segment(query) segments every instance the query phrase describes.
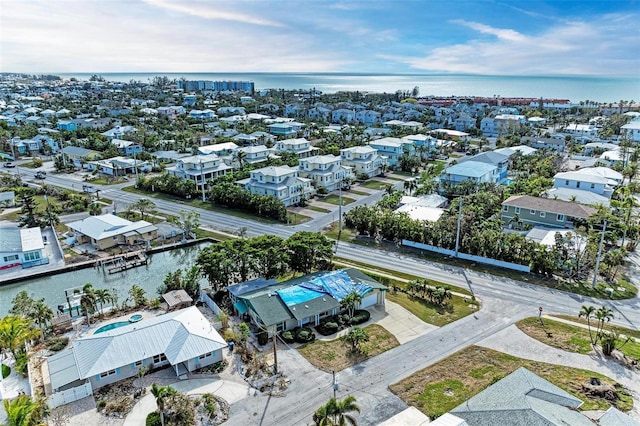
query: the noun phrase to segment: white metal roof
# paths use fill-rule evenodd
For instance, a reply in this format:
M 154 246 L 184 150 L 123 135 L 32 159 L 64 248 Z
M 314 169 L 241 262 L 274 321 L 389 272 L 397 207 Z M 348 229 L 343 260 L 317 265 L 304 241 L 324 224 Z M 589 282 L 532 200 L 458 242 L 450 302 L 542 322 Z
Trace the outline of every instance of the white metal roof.
M 22 246 L 22 251 L 25 252 L 44 249 L 44 245 L 42 237 L 41 231 L 42 230 L 38 227 L 22 229 L 20 231 L 21 244 Z
M 91 216 L 83 220 L 74 222 L 67 224 L 68 227 L 87 236 L 96 240 L 100 240 L 134 231 L 139 231 L 148 227 L 156 227 L 147 221 L 141 221 L 133 222 L 111 214 L 106 214 L 99 216 Z
M 224 348 L 228 345 L 211 324 L 195 306 L 139 322 L 128 326 L 118 328 L 75 341 L 73 347 L 80 377 L 85 378 L 139 361 L 163 353 L 169 362 L 174 365 L 203 354 Z

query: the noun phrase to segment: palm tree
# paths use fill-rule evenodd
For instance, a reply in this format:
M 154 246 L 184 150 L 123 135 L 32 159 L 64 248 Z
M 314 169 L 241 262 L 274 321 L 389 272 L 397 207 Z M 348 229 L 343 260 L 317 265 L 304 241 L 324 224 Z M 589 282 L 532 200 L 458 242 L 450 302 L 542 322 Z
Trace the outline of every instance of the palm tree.
M 348 333 L 345 337 L 345 340 L 351 344 L 351 352 L 357 352 L 360 348 L 360 344 L 369 340 L 369 336 L 366 330 L 358 326 L 355 326 L 350 329 Z
M 95 292 L 93 289 L 92 284 L 88 283 L 83 286 L 81 299 L 80 302 L 81 307 L 87 319 L 87 324 L 90 325 L 90 315 L 96 312 L 96 301 L 97 301 Z
M 102 315 L 103 311 L 103 304 L 111 301 L 111 292 L 107 289 L 97 289 L 96 291 L 95 289 L 96 302 L 100 304 L 100 312 Z
M 140 287 L 134 284 L 129 291 L 129 295 L 133 301 L 135 307 L 138 308 L 143 306 L 147 304 L 147 299 L 145 296 L 145 290 Z
M 404 182 L 403 186 L 408 195 L 411 195 L 416 188 L 417 190 L 418 185 L 416 179 L 409 179 Z
M 34 303 L 33 308 L 32 314 L 41 331 L 43 337 L 48 322 L 52 320 L 54 316 L 54 314 L 51 308 L 45 304 L 45 299 L 43 298 Z
M 48 407 L 43 399 L 33 399 L 27 395 L 20 395 L 13 400 L 6 399 L 2 402 L 7 416 L 7 421 L 6 426 L 36 426 L 47 425 L 43 420 L 48 414 Z
M 316 410 L 313 416 L 313 421 L 316 426 L 336 426 L 357 425 L 357 422 L 354 416 L 349 413 L 356 412 L 360 413 L 360 408 L 356 403 L 355 405 L 356 398 L 350 395 L 340 401 L 335 398 L 331 398 L 326 404 Z
M 614 316 L 613 314 L 613 310 L 605 306 L 601 306 L 595 313 L 595 317 L 597 318 L 598 322 L 598 327 L 596 335 L 596 339 L 600 339 L 604 332 L 604 326 L 605 322 L 609 323 Z
M 33 324 L 30 319 L 15 315 L 8 315 L 0 320 L 0 347 L 9 350 L 15 359 L 17 359 L 18 352 L 24 348 L 26 342 L 38 336 L 38 331 L 33 328 Z
M 167 399 L 177 394 L 178 393 L 173 387 L 169 386 L 158 386 L 157 383 L 153 383 L 151 388 L 151 392 L 155 399 L 158 409 L 160 413 L 161 425 L 164 426 L 164 412 L 165 406 Z
M 596 342 L 591 328 L 590 320 L 596 310 L 595 306 L 590 306 L 582 305 L 581 309 L 579 313 L 579 318 L 585 317 L 587 321 L 588 328 L 591 342 L 592 345 L 595 345 Z
M 355 308 L 362 302 L 362 295 L 356 291 L 352 291 L 343 298 L 340 302 L 341 307 L 347 310 L 351 319 L 354 315 Z

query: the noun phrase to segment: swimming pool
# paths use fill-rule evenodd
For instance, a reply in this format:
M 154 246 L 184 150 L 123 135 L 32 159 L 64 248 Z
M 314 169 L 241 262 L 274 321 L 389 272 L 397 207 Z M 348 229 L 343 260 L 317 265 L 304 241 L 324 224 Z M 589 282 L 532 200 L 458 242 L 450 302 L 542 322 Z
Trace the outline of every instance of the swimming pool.
M 117 328 L 132 324 L 131 322 L 127 321 L 125 322 L 117 322 L 109 324 L 108 324 L 97 329 L 93 334 L 96 334 L 111 330 Z

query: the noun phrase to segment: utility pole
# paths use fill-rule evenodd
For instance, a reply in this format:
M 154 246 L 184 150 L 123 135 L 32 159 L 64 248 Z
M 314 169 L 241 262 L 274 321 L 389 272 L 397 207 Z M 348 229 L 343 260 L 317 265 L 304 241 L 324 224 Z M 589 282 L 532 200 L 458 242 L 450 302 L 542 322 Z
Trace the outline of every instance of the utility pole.
M 133 152 L 134 158 L 134 167 L 136 179 L 136 183 L 135 185 L 136 189 L 138 187 L 139 179 L 137 165 L 136 149 L 134 144 Z
M 456 239 L 455 250 L 455 257 L 457 258 L 459 253 L 460 239 L 461 228 L 462 214 L 462 210 L 463 200 L 461 195 L 458 199 L 459 201 L 459 211 L 457 223 Z
M 274 325 L 273 340 L 273 345 L 274 365 L 274 374 L 278 374 L 278 370 L 277 353 L 276 342 L 277 344 L 277 330 L 275 326 Z
M 600 263 L 603 246 L 604 240 L 607 224 L 607 220 L 605 218 L 603 228 L 599 245 L 597 255 L 595 267 L 593 280 L 592 284 L 592 288 L 595 288 L 597 283 L 597 279 L 599 266 Z
M 202 199 L 203 203 L 204 202 L 206 201 L 205 196 L 204 176 L 203 171 L 203 166 L 202 159 L 200 159 L 200 168 L 201 174 L 200 172 L 201 181 Z
M 337 253 L 339 241 L 340 241 L 342 229 L 342 186 L 344 177 L 342 177 L 338 183 L 339 193 L 339 203 L 338 216 L 339 214 L 338 221 L 338 238 L 336 242 L 335 251 Z
M 333 381 L 332 385 L 333 389 L 333 395 L 334 399 L 337 399 L 337 392 L 339 388 L 339 385 L 336 379 L 336 377 L 335 370 L 332 370 Z

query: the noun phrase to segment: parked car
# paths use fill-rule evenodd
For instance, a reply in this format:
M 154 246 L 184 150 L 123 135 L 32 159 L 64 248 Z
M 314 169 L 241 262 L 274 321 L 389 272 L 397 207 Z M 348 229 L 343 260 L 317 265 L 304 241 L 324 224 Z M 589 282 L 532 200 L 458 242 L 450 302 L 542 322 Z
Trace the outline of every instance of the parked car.
M 13 163 L 9 162 L 5 162 L 7 163 L 4 163 L 4 167 L 7 168 L 12 168 L 16 167 Z
M 45 179 L 46 177 L 46 172 L 44 171 L 37 171 L 35 174 L 35 178 L 38 179 Z

